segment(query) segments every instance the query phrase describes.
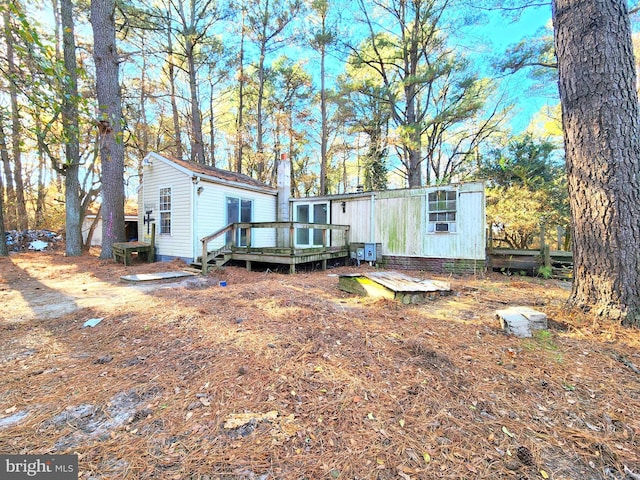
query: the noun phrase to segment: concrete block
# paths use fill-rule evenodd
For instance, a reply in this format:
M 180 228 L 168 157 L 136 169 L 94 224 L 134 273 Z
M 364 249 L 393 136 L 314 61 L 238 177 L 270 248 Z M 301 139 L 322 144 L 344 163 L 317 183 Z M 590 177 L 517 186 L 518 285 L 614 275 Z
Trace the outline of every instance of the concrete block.
M 532 336 L 532 331 L 547 328 L 547 315 L 527 307 L 521 306 L 517 306 L 496 311 L 496 317 L 500 320 L 502 328 L 507 332 L 521 338 Z

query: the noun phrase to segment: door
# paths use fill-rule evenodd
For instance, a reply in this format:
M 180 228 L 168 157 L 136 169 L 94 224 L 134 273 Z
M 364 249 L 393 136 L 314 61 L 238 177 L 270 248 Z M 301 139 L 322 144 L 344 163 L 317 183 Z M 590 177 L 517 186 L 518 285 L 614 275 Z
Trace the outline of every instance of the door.
M 325 202 L 320 204 L 297 204 L 295 212 L 295 221 L 299 223 L 309 223 L 328 224 L 328 206 Z M 300 246 L 305 246 L 314 247 L 323 245 L 323 229 L 296 228 L 296 244 Z
M 252 221 L 252 208 L 253 202 L 249 200 L 231 197 L 227 197 L 227 224 L 235 223 L 239 222 L 244 223 Z M 247 228 L 241 228 L 236 231 L 235 246 L 247 246 Z M 232 237 L 231 239 L 232 232 L 227 232 L 227 243 L 231 243 Z

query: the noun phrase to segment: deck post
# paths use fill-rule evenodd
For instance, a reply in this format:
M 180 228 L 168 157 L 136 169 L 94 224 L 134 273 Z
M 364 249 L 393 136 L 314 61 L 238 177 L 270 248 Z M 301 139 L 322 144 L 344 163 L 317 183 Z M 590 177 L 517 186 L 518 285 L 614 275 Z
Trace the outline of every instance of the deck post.
M 246 268 L 249 272 L 252 271 L 252 262 L 250 261 L 246 261 Z
M 201 273 L 205 276 L 208 272 L 208 263 L 207 258 L 208 254 L 207 249 L 207 240 L 203 239 L 202 242 Z
M 151 263 L 155 262 L 155 242 L 156 226 L 155 222 L 151 224 L 151 229 L 150 250 L 147 256 L 147 263 Z

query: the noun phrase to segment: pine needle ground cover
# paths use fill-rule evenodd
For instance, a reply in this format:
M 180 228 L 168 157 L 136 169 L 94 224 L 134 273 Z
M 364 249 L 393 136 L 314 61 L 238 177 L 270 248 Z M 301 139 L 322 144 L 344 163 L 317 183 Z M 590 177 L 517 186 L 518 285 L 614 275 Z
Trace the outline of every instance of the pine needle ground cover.
M 407 275 L 451 282 L 453 295 L 438 297 L 416 306 L 339 291 L 337 274 L 362 272 L 371 267 L 348 267 L 290 275 L 231 267 L 177 282 L 133 285 L 119 281 L 121 275 L 161 272 L 183 268 L 179 263 L 134 264 L 128 267 L 90 255 L 71 259 L 55 253 L 20 253 L 0 260 L 0 450 L 4 454 L 78 454 L 81 479 L 558 479 L 638 479 L 640 470 L 640 332 L 562 310 L 571 286 L 565 282 L 494 274 L 446 277 L 411 271 Z M 512 305 L 528 306 L 547 313 L 550 327 L 525 340 L 503 334 L 494 311 Z

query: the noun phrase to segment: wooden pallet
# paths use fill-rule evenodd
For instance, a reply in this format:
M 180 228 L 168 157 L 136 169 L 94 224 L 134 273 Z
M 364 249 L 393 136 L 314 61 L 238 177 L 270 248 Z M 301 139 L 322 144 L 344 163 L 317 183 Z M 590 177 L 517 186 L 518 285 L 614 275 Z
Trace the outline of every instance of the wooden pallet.
M 411 277 L 398 272 L 391 271 L 387 272 L 372 272 L 361 274 L 345 274 L 339 276 L 339 288 L 344 291 L 361 295 L 399 300 L 404 304 L 417 304 L 425 302 L 429 298 L 450 294 L 451 290 L 449 283 L 433 280 L 422 280 Z

